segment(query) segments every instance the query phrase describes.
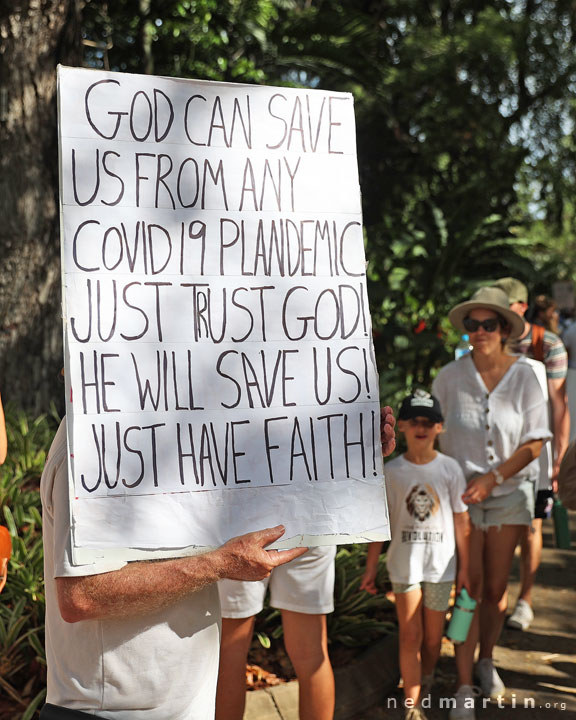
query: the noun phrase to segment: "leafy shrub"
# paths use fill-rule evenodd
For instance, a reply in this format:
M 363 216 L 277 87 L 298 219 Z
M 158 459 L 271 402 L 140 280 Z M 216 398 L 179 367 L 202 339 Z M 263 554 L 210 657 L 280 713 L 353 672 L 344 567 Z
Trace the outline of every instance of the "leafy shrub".
M 8 443 L 8 456 L 6 462 L 0 469 L 0 523 L 5 524 L 12 536 L 12 555 L 9 565 L 8 581 L 0 598 L 0 686 L 13 709 L 7 710 L 6 703 L 0 708 L 2 717 L 29 720 L 34 717 L 45 696 L 44 609 L 42 526 L 39 483 L 47 452 L 59 420 L 55 413 L 32 420 L 25 414 L 7 409 L 6 416 Z
M 374 596 L 359 590 L 361 580 L 365 567 L 367 545 L 340 546 L 336 558 L 335 609 L 327 618 L 329 644 L 339 644 L 349 647 L 362 647 L 396 629 L 396 624 L 393 618 L 392 605 L 383 592 Z M 382 592 L 387 577 L 385 562 L 385 554 L 380 554 L 377 584 Z

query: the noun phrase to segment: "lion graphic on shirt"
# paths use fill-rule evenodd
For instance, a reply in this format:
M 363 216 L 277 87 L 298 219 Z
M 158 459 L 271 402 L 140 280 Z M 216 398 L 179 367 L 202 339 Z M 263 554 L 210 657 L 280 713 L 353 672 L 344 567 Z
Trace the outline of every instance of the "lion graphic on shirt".
M 428 484 L 418 484 L 412 488 L 406 500 L 407 509 L 411 516 L 422 522 L 428 519 L 438 511 L 439 505 L 439 499 L 433 487 Z

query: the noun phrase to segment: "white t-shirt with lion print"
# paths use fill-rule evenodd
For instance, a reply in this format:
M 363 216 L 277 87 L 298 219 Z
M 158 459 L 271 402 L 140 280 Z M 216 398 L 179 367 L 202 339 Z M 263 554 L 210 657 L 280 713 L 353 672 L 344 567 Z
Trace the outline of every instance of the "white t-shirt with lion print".
M 387 565 L 390 578 L 393 582 L 409 584 L 420 582 L 448 582 L 455 579 L 456 565 L 453 513 L 466 512 L 468 508 L 461 498 L 466 486 L 464 474 L 457 461 L 438 452 L 433 460 L 423 465 L 415 464 L 400 456 L 386 464 L 385 472 L 391 531 L 391 542 L 387 552 Z

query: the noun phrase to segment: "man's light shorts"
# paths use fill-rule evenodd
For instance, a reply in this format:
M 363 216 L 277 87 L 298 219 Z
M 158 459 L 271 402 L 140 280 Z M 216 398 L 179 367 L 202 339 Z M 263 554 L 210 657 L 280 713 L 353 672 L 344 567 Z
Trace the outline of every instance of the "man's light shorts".
M 335 576 L 334 563 L 336 546 L 324 546 L 311 549 L 300 557 L 274 569 L 269 578 L 256 582 L 228 580 L 220 580 L 218 586 L 223 618 L 248 618 L 262 611 L 267 586 L 270 588 L 270 605 L 274 608 L 307 614 L 324 614 L 332 612 L 334 608 L 334 580 Z

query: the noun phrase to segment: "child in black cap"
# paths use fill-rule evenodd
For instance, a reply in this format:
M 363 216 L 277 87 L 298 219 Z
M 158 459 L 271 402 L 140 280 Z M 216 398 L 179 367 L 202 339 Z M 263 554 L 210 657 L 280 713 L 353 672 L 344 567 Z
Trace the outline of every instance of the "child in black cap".
M 425 720 L 422 703 L 431 685 L 435 666 L 439 656 L 447 609 L 454 578 L 457 594 L 464 585 L 468 589 L 468 554 L 469 522 L 467 508 L 461 498 L 466 486 L 463 472 L 458 463 L 435 449 L 436 438 L 442 431 L 443 416 L 438 400 L 425 391 L 417 390 L 404 399 L 399 412 L 397 429 L 405 435 L 407 451 L 386 465 L 386 482 L 392 538 L 387 553 L 387 566 L 396 600 L 396 607 L 399 625 L 399 655 L 405 700 L 405 720 Z M 370 543 L 361 589 L 373 594 L 377 592 L 375 582 L 378 559 L 383 542 Z M 458 573 L 456 577 L 456 554 L 458 561 Z

